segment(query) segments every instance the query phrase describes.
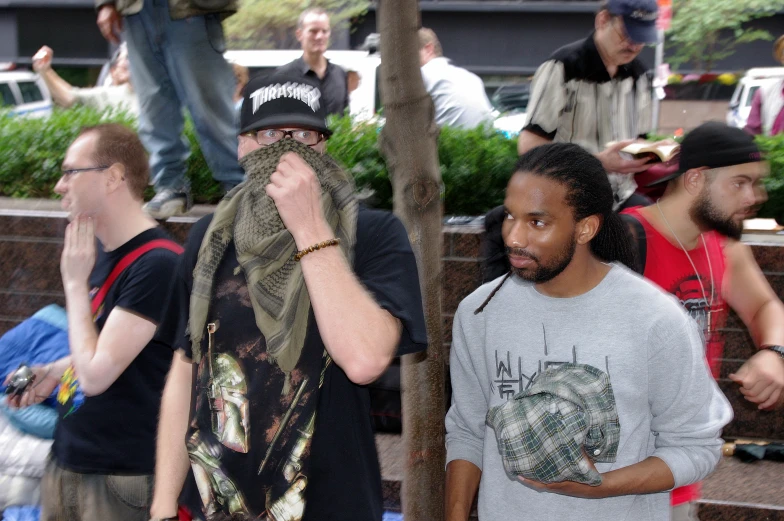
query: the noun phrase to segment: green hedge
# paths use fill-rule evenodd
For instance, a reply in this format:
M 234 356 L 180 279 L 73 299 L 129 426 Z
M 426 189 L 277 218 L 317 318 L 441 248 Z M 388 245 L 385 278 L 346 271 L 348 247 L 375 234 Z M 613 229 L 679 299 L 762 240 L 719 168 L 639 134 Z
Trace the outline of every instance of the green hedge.
M 82 126 L 98 124 L 103 121 L 117 121 L 135 127 L 133 119 L 126 115 L 107 115 L 84 107 L 67 110 L 56 110 L 50 118 L 34 119 L 11 118 L 0 115 L 0 196 L 56 198 L 53 189 L 60 175 L 60 166 L 66 150 Z M 516 160 L 516 141 L 490 129 L 463 130 L 443 128 L 439 140 L 439 157 L 444 188 L 445 215 L 480 215 L 502 202 L 505 187 Z M 331 121 L 335 133 L 328 142 L 328 151 L 352 173 L 358 187 L 373 189 L 376 206 L 389 209 L 392 205 L 392 191 L 384 161 L 378 149 L 378 127 L 373 124 L 355 124 L 348 117 Z M 784 135 L 772 138 L 759 138 L 758 143 L 767 154 L 771 167 L 771 175 L 766 181 L 770 199 L 762 210 L 761 216 L 784 219 Z M 212 179 L 197 142 L 192 123 L 188 118 L 184 129 L 193 149 L 187 165 L 195 202 L 214 203 L 220 196 L 220 187 Z
M 768 192 L 768 200 L 759 213 L 759 217 L 774 218 L 781 224 L 784 225 L 784 134 L 780 134 L 772 137 L 767 137 L 761 136 L 757 138 L 757 142 L 760 148 L 765 154 L 770 166 L 771 174 L 765 180 L 765 185 Z
M 516 140 L 509 139 L 491 129 L 485 128 L 466 130 L 443 128 L 439 138 L 439 159 L 444 190 L 444 212 L 448 215 L 482 215 L 489 209 L 502 203 L 507 182 L 517 160 Z M 385 163 L 378 149 L 378 127 L 373 124 L 353 124 L 349 117 L 331 121 L 334 133 L 328 142 L 327 151 L 337 159 L 352 173 L 359 188 L 371 188 L 375 194 L 375 205 L 381 208 L 392 209 L 392 190 Z

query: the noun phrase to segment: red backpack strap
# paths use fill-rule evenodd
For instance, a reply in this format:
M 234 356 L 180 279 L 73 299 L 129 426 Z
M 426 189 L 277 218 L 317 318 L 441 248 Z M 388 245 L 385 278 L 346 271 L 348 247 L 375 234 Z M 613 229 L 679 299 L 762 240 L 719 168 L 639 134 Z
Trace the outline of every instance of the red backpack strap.
M 116 264 L 99 290 L 92 299 L 91 304 L 91 311 L 94 317 L 100 308 L 109 290 L 118 277 L 132 264 L 140 257 L 151 250 L 158 249 L 165 249 L 173 252 L 178 255 L 182 254 L 184 250 L 179 244 L 167 239 L 155 239 L 144 244 L 127 254 Z

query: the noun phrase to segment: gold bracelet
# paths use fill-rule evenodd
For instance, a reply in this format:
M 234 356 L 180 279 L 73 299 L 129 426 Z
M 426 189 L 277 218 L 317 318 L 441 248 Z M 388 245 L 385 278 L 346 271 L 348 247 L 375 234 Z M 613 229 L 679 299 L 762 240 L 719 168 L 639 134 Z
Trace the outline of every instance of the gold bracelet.
M 297 252 L 294 257 L 295 261 L 300 261 L 300 259 L 309 253 L 319 250 L 326 247 L 332 246 L 336 246 L 340 244 L 340 238 L 334 238 L 314 245 L 307 248 L 303 250 Z

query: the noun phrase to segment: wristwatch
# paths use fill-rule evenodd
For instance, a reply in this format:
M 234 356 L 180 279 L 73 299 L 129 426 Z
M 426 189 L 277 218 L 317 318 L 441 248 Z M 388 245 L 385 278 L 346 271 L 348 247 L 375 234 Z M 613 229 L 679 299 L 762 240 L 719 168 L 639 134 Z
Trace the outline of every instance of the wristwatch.
M 784 346 L 778 345 L 767 345 L 763 346 L 763 348 L 764 349 L 772 350 L 778 354 L 783 358 L 784 358 Z

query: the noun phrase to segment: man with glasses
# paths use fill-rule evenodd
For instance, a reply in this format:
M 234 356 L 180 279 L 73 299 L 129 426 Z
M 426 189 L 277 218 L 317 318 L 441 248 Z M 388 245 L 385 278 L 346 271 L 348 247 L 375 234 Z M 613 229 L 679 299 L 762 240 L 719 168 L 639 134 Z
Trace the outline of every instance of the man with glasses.
M 595 30 L 589 37 L 559 49 L 537 71 L 532 84 L 527 124 L 520 133 L 517 151 L 522 154 L 537 146 L 551 142 L 571 142 L 581 145 L 599 158 L 609 176 L 615 199 L 615 209 L 651 203 L 645 197 L 635 194 L 634 174 L 648 169 L 647 159 L 624 159 L 619 152 L 633 140 L 644 136 L 653 129 L 651 86 L 646 74 L 646 68 L 637 58 L 645 45 L 653 44 L 658 40 L 655 24 L 658 13 L 657 0 L 607 0 L 595 16 Z
M 351 177 L 324 152 L 329 135 L 322 93 L 316 81 L 278 74 L 253 79 L 245 89 L 241 113 L 238 157 L 248 179 L 224 198 L 213 214 L 196 223 L 190 233 L 174 287 L 171 313 L 161 328 L 177 350 L 162 401 L 152 515 L 157 519 L 176 518 L 180 492 L 190 465 L 194 479 L 186 487 L 180 504 L 198 519 L 340 520 L 382 519 L 381 480 L 370 417 L 368 384 L 379 377 L 394 356 L 424 350 L 427 342 L 415 259 L 402 223 L 390 213 L 358 207 Z
M 23 407 L 44 401 L 58 386 L 59 417 L 51 456 L 41 483 L 42 521 L 145 521 L 149 514 L 153 477 L 156 425 L 165 378 L 172 359 L 171 349 L 155 334 L 161 320 L 181 249 L 142 209 L 143 196 L 149 177 L 147 154 L 135 132 L 119 124 L 105 124 L 83 130 L 67 151 L 62 167 L 64 173 L 55 188 L 69 217 L 60 266 L 67 310 L 70 356 L 44 366 L 33 367 L 35 382 L 21 397 L 10 401 L 10 406 Z

